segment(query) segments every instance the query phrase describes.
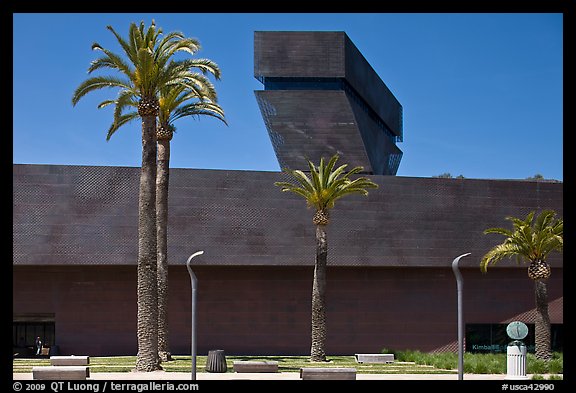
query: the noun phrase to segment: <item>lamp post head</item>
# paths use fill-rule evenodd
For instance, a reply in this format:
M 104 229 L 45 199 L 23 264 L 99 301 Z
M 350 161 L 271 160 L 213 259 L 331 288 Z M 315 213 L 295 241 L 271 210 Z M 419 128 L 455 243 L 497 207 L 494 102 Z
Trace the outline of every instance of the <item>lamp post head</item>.
M 453 268 L 457 268 L 459 262 L 461 258 L 471 255 L 471 253 L 466 253 L 459 256 L 453 260 L 452 265 Z
M 200 255 L 201 255 L 205 252 L 201 250 L 202 251 L 198 251 L 191 255 L 190 256 L 187 261 L 187 265 L 189 265 L 192 259 L 197 256 Z
M 191 260 L 195 257 L 204 253 L 204 251 L 197 251 L 189 257 L 186 263 L 188 269 L 190 272 L 190 266 Z
M 465 253 L 455 258 L 452 263 L 452 269 L 459 283 L 461 280 L 461 273 L 460 275 L 458 264 L 461 258 L 471 255 L 471 253 Z
M 204 251 L 197 251 L 189 257 L 186 263 L 186 266 L 190 276 L 192 282 L 192 286 L 193 290 L 195 290 L 196 284 L 196 277 L 191 268 L 190 264 L 192 259 L 195 257 L 204 253 Z

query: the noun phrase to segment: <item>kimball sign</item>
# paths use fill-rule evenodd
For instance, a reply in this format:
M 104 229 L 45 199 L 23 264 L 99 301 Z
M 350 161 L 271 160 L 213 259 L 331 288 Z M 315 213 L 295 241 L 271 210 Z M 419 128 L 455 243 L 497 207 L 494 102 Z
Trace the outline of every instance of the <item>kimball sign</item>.
M 489 344 L 484 345 L 482 344 L 474 344 L 469 346 L 470 353 L 471 352 L 489 352 L 493 353 L 506 352 L 507 350 L 507 346 L 509 345 Z M 534 352 L 536 346 L 532 345 L 527 345 L 527 351 L 530 352 Z
M 481 345 L 475 344 L 471 346 L 471 350 L 474 351 L 498 352 L 502 352 L 506 350 L 506 346 L 504 345 L 493 344 L 487 345 Z

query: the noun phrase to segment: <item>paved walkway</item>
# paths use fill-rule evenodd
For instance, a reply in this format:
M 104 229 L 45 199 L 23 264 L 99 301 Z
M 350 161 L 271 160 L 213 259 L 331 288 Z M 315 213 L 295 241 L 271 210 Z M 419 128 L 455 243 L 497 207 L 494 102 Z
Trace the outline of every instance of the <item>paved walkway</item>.
M 92 372 L 89 380 L 191 380 L 191 373 L 187 372 L 174 372 L 157 371 L 153 372 L 120 372 L 116 373 L 100 372 Z M 289 372 L 267 373 L 235 373 L 231 372 L 223 373 L 211 373 L 203 372 L 196 375 L 197 380 L 300 380 L 300 373 Z M 458 374 L 357 374 L 357 380 L 458 380 Z M 504 380 L 507 375 L 501 374 L 464 374 L 463 380 Z M 13 380 L 32 380 L 32 373 L 13 373 Z M 528 374 L 528 379 L 532 376 Z

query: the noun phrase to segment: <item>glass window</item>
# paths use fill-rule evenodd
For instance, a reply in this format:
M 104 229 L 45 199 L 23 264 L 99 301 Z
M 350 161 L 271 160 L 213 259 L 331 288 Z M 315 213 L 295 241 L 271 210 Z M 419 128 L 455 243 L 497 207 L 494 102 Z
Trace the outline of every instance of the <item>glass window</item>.
M 41 337 L 45 347 L 48 347 L 54 345 L 55 337 L 55 322 L 33 322 L 29 323 L 23 322 L 15 322 L 13 325 L 13 346 L 28 347 L 34 346 L 36 337 Z
M 506 353 L 508 344 L 512 341 L 508 336 L 506 332 L 506 328 L 508 324 L 466 324 L 465 333 L 466 351 L 472 353 Z M 563 345 L 563 324 L 551 324 L 551 345 L 552 351 L 562 351 Z M 528 352 L 534 353 L 535 347 L 535 329 L 534 324 L 527 324 L 528 328 L 528 335 L 523 341 L 527 347 Z

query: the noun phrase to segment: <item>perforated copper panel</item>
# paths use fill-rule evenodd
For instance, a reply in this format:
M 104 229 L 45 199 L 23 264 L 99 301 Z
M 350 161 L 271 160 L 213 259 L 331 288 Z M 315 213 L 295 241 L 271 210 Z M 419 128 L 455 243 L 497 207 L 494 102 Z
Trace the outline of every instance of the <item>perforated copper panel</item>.
M 319 91 L 299 90 L 297 91 L 256 91 L 255 93 L 273 146 L 281 168 L 301 169 L 308 170 L 307 159 L 317 164 L 323 156 L 326 160 L 336 154 L 340 155 L 340 162 L 349 164 L 350 168 L 357 166 L 363 166 L 365 173 L 374 173 L 355 118 L 346 95 L 343 91 Z
M 497 235 L 484 235 L 483 230 L 489 227 L 509 225 L 506 216 L 524 217 L 530 210 L 552 208 L 562 217 L 563 207 L 562 184 L 523 181 L 419 178 L 388 176 L 369 176 L 381 187 L 370 191 L 367 197 L 353 195 L 338 201 L 331 214 L 331 222 L 328 228 L 329 264 L 336 266 L 448 266 L 457 255 L 470 251 L 473 255 L 462 260 L 461 265 L 477 266 L 482 255 L 490 248 L 503 240 Z M 282 192 L 273 182 L 288 179 L 284 173 L 271 172 L 171 169 L 169 203 L 169 264 L 182 265 L 193 252 L 204 249 L 205 254 L 194 261 L 199 265 L 278 265 L 283 266 L 314 265 L 315 233 L 311 219 L 313 213 L 299 196 Z M 139 168 L 35 165 L 13 165 L 13 263 L 17 265 L 34 264 L 66 265 L 137 264 L 137 207 Z M 562 264 L 562 255 L 551 255 L 552 266 Z M 514 267 L 515 262 L 501 264 Z
M 328 158 L 337 154 L 352 167 L 363 166 L 364 173 L 380 175 L 396 175 L 403 154 L 395 144 L 403 139 L 402 118 L 402 106 L 344 32 L 269 32 L 259 31 L 254 34 L 254 76 L 264 84 L 264 91 L 255 91 L 257 101 L 275 152 L 281 168 L 307 170 L 307 159 L 317 163 L 321 157 Z
M 136 264 L 137 246 L 137 228 L 138 168 L 32 165 L 13 165 L 13 184 L 13 224 L 14 264 Z

